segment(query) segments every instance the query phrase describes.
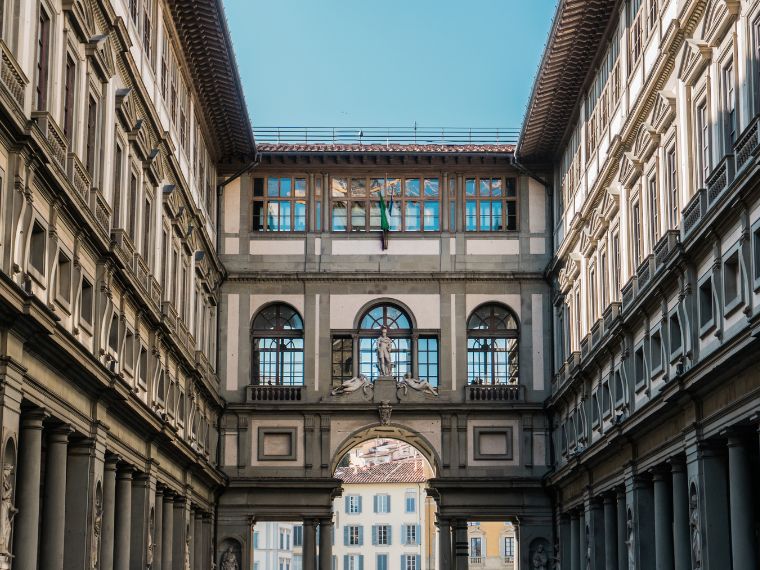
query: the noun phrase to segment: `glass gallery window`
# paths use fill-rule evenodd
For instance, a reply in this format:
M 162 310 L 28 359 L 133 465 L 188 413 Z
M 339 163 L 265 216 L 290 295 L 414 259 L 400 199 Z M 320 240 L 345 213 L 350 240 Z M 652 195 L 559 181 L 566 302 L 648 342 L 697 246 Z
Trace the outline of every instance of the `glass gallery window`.
M 277 385 L 300 386 L 304 384 L 304 340 L 303 321 L 297 312 L 290 306 L 283 304 L 273 304 L 262 308 L 254 318 L 251 331 L 253 348 L 252 381 L 253 385 Z
M 468 375 L 468 384 L 516 384 L 518 380 L 518 328 L 516 318 L 507 307 L 497 304 L 485 304 L 477 308 L 470 316 L 467 323 L 467 339 L 468 353 L 467 357 Z
M 361 316 L 357 329 L 353 331 L 337 332 L 333 335 L 332 366 L 333 383 L 339 383 L 356 376 L 362 375 L 374 381 L 379 375 L 377 348 L 377 341 L 383 327 L 387 327 L 387 333 L 392 342 L 391 355 L 393 363 L 392 376 L 398 380 L 408 374 L 417 379 L 426 380 L 433 386 L 438 386 L 438 338 L 435 334 L 422 332 L 414 329 L 411 318 L 402 308 L 389 303 L 383 303 L 370 308 Z
M 391 231 L 438 231 L 440 227 L 439 218 L 440 203 L 439 178 L 414 178 L 385 177 L 353 178 L 333 177 L 330 186 L 332 231 L 381 231 L 381 195 L 389 209 L 388 219 Z
M 517 231 L 517 202 L 516 179 L 512 178 L 504 178 L 491 177 L 487 178 L 465 178 L 465 231 Z
M 253 178 L 252 215 L 252 232 L 302 232 L 306 230 L 306 177 L 267 177 L 267 178 Z

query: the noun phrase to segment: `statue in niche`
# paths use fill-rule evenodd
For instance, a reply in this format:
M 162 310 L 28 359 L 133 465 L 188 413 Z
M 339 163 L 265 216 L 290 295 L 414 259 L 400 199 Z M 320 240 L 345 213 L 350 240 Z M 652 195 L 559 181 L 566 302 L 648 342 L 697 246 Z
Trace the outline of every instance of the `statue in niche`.
M 625 543 L 627 548 L 628 564 L 629 570 L 635 570 L 636 567 L 635 562 L 635 554 L 634 545 L 635 537 L 632 514 L 629 509 L 626 524 L 626 537 Z
M 347 394 L 355 392 L 361 389 L 366 396 L 373 386 L 370 380 L 365 375 L 359 375 L 348 380 L 343 381 L 341 385 L 331 390 L 331 394 L 334 396 Z
M 190 552 L 191 536 L 189 530 L 189 526 L 186 533 L 184 549 L 184 567 L 183 565 L 184 570 L 191 570 L 190 557 Z
M 18 511 L 13 504 L 13 465 L 7 464 L 3 466 L 2 481 L 2 490 L 0 510 L 0 555 L 10 555 L 10 540 L 14 517 Z
M 387 336 L 388 330 L 384 325 L 381 329 L 381 333 L 376 342 L 377 344 L 378 368 L 381 376 L 391 376 L 394 364 L 392 358 L 392 342 L 391 338 Z
M 698 503 L 698 498 L 696 486 L 692 484 L 690 489 L 689 506 L 689 514 L 690 536 L 692 559 L 692 566 L 694 570 L 702 569 L 701 558 L 701 541 L 700 518 Z
M 99 555 L 102 527 L 102 523 L 103 509 L 102 498 L 99 492 L 96 492 L 95 507 L 93 526 L 93 537 L 91 545 L 91 569 L 96 570 L 99 566 Z
M 404 395 L 408 394 L 408 389 L 410 388 L 416 391 L 430 394 L 436 397 L 439 395 L 437 389 L 430 384 L 427 380 L 420 380 L 412 377 L 411 372 L 407 372 L 403 379 L 398 382 L 398 387 L 403 389 Z
M 586 570 L 591 570 L 592 550 L 591 545 L 590 534 L 590 530 L 588 525 L 585 526 L 586 544 Z
M 155 522 L 155 512 L 152 506 L 150 513 L 147 540 L 146 563 L 147 567 L 151 567 L 153 563 L 154 551 L 154 544 Z
M 533 570 L 548 570 L 548 557 L 545 551 L 544 546 L 541 542 L 537 547 L 532 557 L 531 562 Z
M 239 566 L 237 558 L 231 545 L 223 555 L 221 562 L 221 570 L 239 570 Z

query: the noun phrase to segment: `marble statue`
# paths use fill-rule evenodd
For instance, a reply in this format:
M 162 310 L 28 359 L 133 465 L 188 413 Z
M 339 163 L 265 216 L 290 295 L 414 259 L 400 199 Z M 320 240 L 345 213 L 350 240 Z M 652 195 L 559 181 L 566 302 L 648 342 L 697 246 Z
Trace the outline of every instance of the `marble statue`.
M 102 522 L 103 510 L 102 499 L 99 495 L 101 494 L 96 492 L 96 500 L 93 527 L 93 537 L 91 545 L 91 560 L 90 565 L 93 570 L 96 570 L 99 566 L 99 555 L 102 527 Z
M 634 539 L 635 541 L 633 522 L 631 513 L 629 510 L 626 526 L 626 538 L 625 542 L 627 549 L 628 560 L 628 564 L 629 570 L 635 570 L 636 567 L 635 562 Z
M 235 554 L 232 547 L 228 547 L 227 551 L 223 555 L 221 563 L 221 570 L 239 570 L 239 565 Z
M 155 513 L 154 508 L 151 508 L 150 514 L 148 531 L 147 538 L 146 565 L 150 568 L 152 566 L 154 555 L 154 544 L 155 522 Z
M 587 524 L 585 528 L 586 542 L 586 570 L 591 570 L 592 558 L 592 552 L 590 536 L 590 530 Z
M 548 570 L 548 559 L 547 555 L 544 550 L 544 544 L 539 544 L 536 549 L 533 555 L 531 563 L 534 570 Z
M 362 389 L 365 395 L 372 389 L 372 383 L 365 375 L 360 375 L 347 380 L 343 381 L 341 385 L 331 390 L 331 395 L 341 395 L 351 393 Z
M 381 334 L 377 340 L 377 345 L 378 367 L 381 376 L 392 376 L 393 363 L 391 349 L 392 351 L 392 340 L 387 334 L 388 330 L 387 327 L 381 327 Z
M 3 468 L 2 479 L 2 485 L 0 511 L 0 554 L 6 555 L 10 555 L 10 538 L 15 515 L 18 511 L 13 504 L 13 465 L 6 464 Z
M 702 568 L 701 559 L 702 555 L 701 550 L 701 540 L 700 517 L 697 492 L 696 487 L 692 485 L 689 500 L 689 516 L 690 536 L 692 559 L 692 569 L 697 570 Z
M 183 565 L 184 570 L 191 570 L 190 557 L 190 552 L 191 536 L 189 532 L 189 527 L 186 533 L 184 549 L 184 567 Z
M 419 392 L 427 393 L 437 397 L 439 395 L 437 389 L 430 384 L 427 380 L 421 380 L 413 378 L 410 372 L 407 372 L 403 379 L 398 382 L 398 387 L 403 389 L 405 396 L 407 393 L 409 388 Z

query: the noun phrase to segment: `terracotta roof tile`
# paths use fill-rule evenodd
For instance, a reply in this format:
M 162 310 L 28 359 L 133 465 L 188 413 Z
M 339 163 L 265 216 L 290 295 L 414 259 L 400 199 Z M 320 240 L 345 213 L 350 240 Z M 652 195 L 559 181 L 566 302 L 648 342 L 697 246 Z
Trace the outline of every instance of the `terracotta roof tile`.
M 423 483 L 428 479 L 422 460 L 416 460 L 387 462 L 362 468 L 349 467 L 336 470 L 335 477 L 348 484 L 389 483 Z
M 261 143 L 257 144 L 257 153 L 264 153 L 375 153 L 490 153 L 513 154 L 515 147 L 511 144 L 473 144 L 457 145 L 435 144 L 361 144 L 355 143 L 351 144 L 329 143 Z

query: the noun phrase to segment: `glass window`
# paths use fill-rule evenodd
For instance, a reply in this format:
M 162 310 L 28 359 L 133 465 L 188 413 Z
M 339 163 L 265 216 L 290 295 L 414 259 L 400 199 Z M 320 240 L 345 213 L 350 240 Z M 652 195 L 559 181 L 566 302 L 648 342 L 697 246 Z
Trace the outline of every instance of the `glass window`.
M 346 513 L 351 514 L 357 514 L 361 513 L 361 496 L 357 495 L 348 495 L 346 498 Z
M 378 554 L 377 557 L 376 570 L 389 570 L 388 565 L 388 554 Z
M 404 541 L 404 545 L 416 545 L 418 538 L 418 527 L 414 524 L 409 525 L 403 525 Z
M 518 380 L 518 331 L 517 320 L 507 307 L 496 304 L 486 304 L 476 309 L 468 320 L 468 384 L 516 384 Z
M 374 499 L 375 501 L 375 513 L 390 513 L 390 495 L 375 495 Z
M 405 498 L 405 513 L 412 513 L 416 512 L 416 493 L 412 492 L 407 492 Z
M 433 386 L 438 386 L 438 372 L 439 368 L 438 359 L 438 339 L 435 337 L 420 337 L 418 341 L 418 375 L 420 380 L 425 380 Z
M 438 178 L 390 178 L 386 177 L 348 178 L 339 177 L 331 179 L 331 197 L 332 231 L 378 231 L 382 229 L 382 203 L 384 203 L 390 231 L 438 231 L 440 227 L 440 195 Z
M 377 355 L 377 339 L 382 329 L 386 328 L 392 343 L 391 354 L 393 365 L 392 375 L 399 380 L 411 371 L 412 359 L 412 332 L 410 320 L 404 311 L 390 303 L 373 307 L 361 318 L 359 328 L 359 374 L 370 378 L 376 378 L 379 374 Z
M 504 537 L 503 548 L 503 557 L 514 557 L 514 537 Z
M 352 337 L 333 337 L 332 342 L 332 377 L 334 382 L 339 383 L 350 379 L 354 376 L 353 371 L 353 347 L 354 345 Z
M 253 383 L 259 385 L 280 385 L 301 386 L 304 382 L 303 322 L 297 312 L 286 304 L 272 304 L 259 311 L 254 319 L 252 329 L 254 359 L 253 368 Z
M 303 525 L 296 525 L 293 529 L 293 546 L 298 547 L 303 546 Z
M 420 570 L 419 565 L 419 555 L 403 555 L 403 558 L 405 558 L 404 570 Z
M 497 232 L 517 230 L 517 202 L 516 179 L 512 178 L 467 178 L 465 182 L 465 231 Z
M 265 178 L 254 178 L 253 183 L 252 210 L 252 232 L 302 232 L 306 230 L 306 178 L 274 177 Z
M 483 555 L 482 552 L 482 537 L 470 537 L 470 562 L 475 563 L 480 563 Z

